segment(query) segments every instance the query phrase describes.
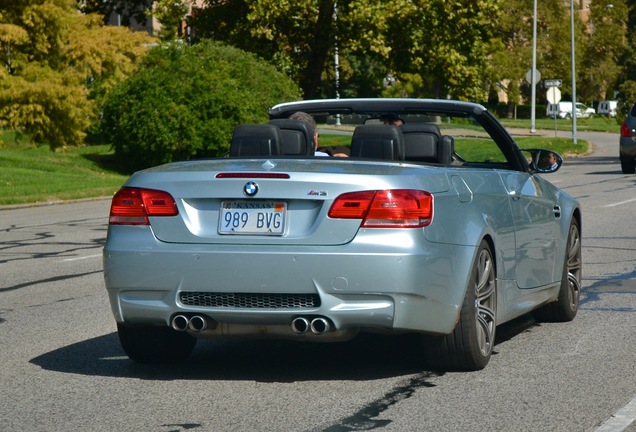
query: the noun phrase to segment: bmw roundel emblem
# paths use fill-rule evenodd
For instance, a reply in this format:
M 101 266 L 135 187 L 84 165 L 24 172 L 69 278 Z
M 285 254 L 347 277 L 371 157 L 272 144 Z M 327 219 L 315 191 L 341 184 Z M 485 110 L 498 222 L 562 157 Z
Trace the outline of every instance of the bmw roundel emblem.
M 256 195 L 258 191 L 258 186 L 255 182 L 251 181 L 247 183 L 246 183 L 243 189 L 243 191 L 245 195 L 251 197 Z

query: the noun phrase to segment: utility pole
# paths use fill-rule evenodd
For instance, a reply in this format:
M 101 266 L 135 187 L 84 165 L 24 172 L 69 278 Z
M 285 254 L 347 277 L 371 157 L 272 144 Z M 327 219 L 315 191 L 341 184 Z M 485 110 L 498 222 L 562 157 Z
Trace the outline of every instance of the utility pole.
M 533 9 L 533 27 L 532 50 L 532 61 L 531 84 L 531 127 L 530 132 L 535 134 L 536 130 L 536 86 L 537 82 L 536 71 L 536 45 L 537 23 L 537 0 L 534 0 Z
M 575 54 L 575 42 L 574 9 L 574 0 L 570 0 L 571 12 L 571 62 L 572 84 L 572 102 L 573 106 L 572 111 L 572 138 L 573 144 L 577 144 L 577 113 L 576 104 L 577 100 L 576 95 L 576 77 Z

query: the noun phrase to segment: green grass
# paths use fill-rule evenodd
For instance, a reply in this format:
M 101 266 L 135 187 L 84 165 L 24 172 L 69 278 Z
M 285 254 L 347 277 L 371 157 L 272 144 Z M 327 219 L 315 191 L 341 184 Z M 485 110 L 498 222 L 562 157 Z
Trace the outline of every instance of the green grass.
M 505 159 L 494 142 L 488 139 L 470 138 L 456 138 L 454 147 L 456 152 L 468 161 L 481 162 L 489 161 L 494 162 L 505 162 Z M 566 159 L 571 156 L 586 153 L 588 149 L 588 144 L 586 141 L 578 140 L 576 145 L 573 144 L 571 139 L 563 138 L 518 137 L 515 140 L 521 149 L 527 149 L 538 148 L 552 150 L 562 155 Z M 525 153 L 527 157 L 530 154 Z
M 488 139 L 455 136 L 455 149 L 465 160 L 472 161 L 488 161 L 503 162 L 503 156 L 495 144 Z M 560 154 L 566 159 L 570 156 L 584 154 L 588 151 L 588 143 L 583 140 L 577 140 L 577 145 L 573 144 L 571 138 L 539 137 L 515 137 L 515 140 L 521 148 L 539 148 L 552 150 Z M 350 146 L 351 136 L 341 135 L 322 134 L 319 139 L 319 146 Z
M 577 131 L 591 131 L 620 133 L 620 126 L 615 119 L 606 117 L 596 116 L 590 119 L 577 118 Z M 539 130 L 551 130 L 566 131 L 572 131 L 572 119 L 557 119 L 555 124 L 555 119 L 545 118 L 535 118 L 535 127 Z M 507 128 L 517 128 L 530 130 L 531 123 L 531 119 L 500 119 L 501 123 Z
M 31 146 L 25 137 L 9 132 L 2 132 L 0 144 L 0 205 L 41 203 L 107 196 L 112 196 L 128 177 L 114 162 L 113 153 L 109 145 L 99 145 L 68 149 L 62 152 L 51 152 L 48 146 Z M 542 137 L 517 137 L 517 142 L 523 148 L 545 148 L 554 150 L 566 158 L 570 155 L 587 152 L 587 142 L 579 139 L 577 146 L 573 145 L 570 139 Z M 456 148 L 466 159 L 475 161 L 493 159 L 498 152 L 490 148 L 487 140 L 457 137 Z M 351 136 L 320 134 L 320 146 L 350 145 Z M 529 128 L 529 119 L 527 125 L 521 122 L 506 126 Z M 602 119 L 591 119 L 596 123 L 606 122 Z M 559 120 L 559 128 L 567 122 Z
M 63 152 L 51 152 L 48 146 L 33 147 L 23 145 L 6 145 L 0 148 L 0 205 L 19 204 L 70 200 L 106 196 L 112 196 L 129 176 L 119 173 L 113 162 L 112 152 L 109 145 L 91 146 L 71 149 Z

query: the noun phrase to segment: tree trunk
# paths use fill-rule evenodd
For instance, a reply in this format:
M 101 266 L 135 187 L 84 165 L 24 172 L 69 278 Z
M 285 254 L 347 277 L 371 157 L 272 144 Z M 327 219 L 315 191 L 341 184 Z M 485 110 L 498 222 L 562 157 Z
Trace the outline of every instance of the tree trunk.
M 303 91 L 305 99 L 309 99 L 316 98 L 327 56 L 334 41 L 334 1 L 330 0 L 321 0 L 319 6 L 319 14 L 314 33 L 313 42 L 307 63 L 307 67 L 301 79 L 301 87 Z

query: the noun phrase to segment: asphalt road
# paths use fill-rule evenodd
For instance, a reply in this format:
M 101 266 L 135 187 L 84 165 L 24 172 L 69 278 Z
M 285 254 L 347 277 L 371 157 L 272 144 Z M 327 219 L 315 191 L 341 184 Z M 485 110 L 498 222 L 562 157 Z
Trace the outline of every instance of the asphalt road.
M 305 431 L 340 432 L 353 431 L 625 431 L 636 432 L 636 270 L 634 218 L 636 176 L 622 175 L 618 161 L 618 135 L 579 133 L 579 138 L 595 142 L 595 154 L 568 160 L 559 172 L 549 175 L 550 180 L 581 201 L 584 210 L 583 233 L 584 276 L 581 309 L 575 321 L 565 324 L 539 324 L 527 315 L 499 328 L 494 356 L 485 371 L 438 374 L 421 370 L 410 338 L 363 337 L 346 344 L 298 344 L 274 341 L 200 342 L 190 362 L 179 366 L 140 366 L 129 361 L 120 349 L 102 278 L 101 250 L 105 240 L 109 201 L 99 200 L 47 206 L 0 209 L 0 431 Z

